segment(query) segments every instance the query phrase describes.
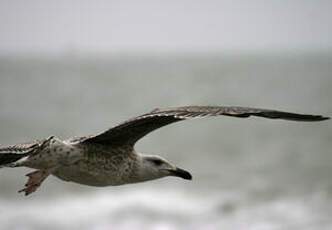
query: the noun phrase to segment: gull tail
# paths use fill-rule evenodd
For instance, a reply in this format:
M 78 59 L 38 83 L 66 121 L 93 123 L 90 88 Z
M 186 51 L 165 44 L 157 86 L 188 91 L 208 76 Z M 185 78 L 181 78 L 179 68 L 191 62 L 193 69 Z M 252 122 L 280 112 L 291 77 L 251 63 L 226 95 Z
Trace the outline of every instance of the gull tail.
M 25 147 L 27 146 L 18 146 L 0 147 L 0 168 L 5 167 L 13 167 L 17 166 L 17 164 L 15 164 L 21 160 L 21 159 L 30 155 L 34 150 L 36 146 L 36 145 Z
M 47 138 L 46 139 L 34 141 L 29 143 L 20 144 L 4 147 L 0 147 L 0 168 L 3 167 L 16 167 L 21 165 L 20 163 L 26 159 L 29 155 L 34 154 L 42 150 L 49 145 L 52 140 L 55 136 L 51 136 Z
M 5 153 L 6 154 L 0 153 L 0 168 L 5 167 L 14 167 L 16 162 L 18 161 L 24 157 L 25 157 L 29 154 L 21 154 Z

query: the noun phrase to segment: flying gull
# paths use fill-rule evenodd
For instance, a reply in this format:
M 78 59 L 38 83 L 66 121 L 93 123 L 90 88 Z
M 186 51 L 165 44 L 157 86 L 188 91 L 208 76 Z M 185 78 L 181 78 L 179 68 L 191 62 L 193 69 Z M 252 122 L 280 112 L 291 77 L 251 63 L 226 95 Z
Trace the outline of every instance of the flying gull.
M 192 176 L 189 172 L 176 166 L 159 156 L 142 154 L 135 151 L 134 147 L 136 142 L 149 133 L 157 129 L 169 124 L 187 119 L 222 115 L 243 118 L 255 116 L 273 119 L 280 119 L 296 121 L 322 121 L 330 118 L 317 115 L 310 115 L 285 112 L 274 110 L 240 107 L 212 106 L 188 106 L 163 109 L 155 109 L 150 112 L 128 120 L 100 134 L 62 140 L 54 136 L 45 139 L 23 144 L 19 144 L 0 148 L 0 167 L 26 167 L 36 169 L 36 170 L 26 175 L 28 180 L 23 189 L 19 191 L 28 195 L 36 191 L 45 179 L 51 174 L 63 180 L 91 186 L 112 186 L 147 181 L 169 176 L 173 176 L 180 177 L 187 180 L 191 180 Z

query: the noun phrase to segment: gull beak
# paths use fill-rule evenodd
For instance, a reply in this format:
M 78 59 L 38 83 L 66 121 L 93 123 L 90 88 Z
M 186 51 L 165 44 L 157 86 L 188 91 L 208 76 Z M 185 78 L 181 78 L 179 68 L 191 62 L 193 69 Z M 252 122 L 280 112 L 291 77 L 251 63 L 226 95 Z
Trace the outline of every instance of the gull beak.
M 171 176 L 174 176 L 182 178 L 188 180 L 192 180 L 192 175 L 187 171 L 180 168 L 175 167 L 177 168 L 173 169 L 169 169 L 168 171 L 169 171 Z

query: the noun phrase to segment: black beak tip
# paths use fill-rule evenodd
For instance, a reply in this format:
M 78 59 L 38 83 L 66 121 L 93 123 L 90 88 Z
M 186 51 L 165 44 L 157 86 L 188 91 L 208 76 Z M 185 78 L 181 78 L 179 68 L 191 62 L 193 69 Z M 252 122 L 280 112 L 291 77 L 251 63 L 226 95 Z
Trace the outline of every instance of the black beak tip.
M 172 171 L 172 174 L 175 176 L 182 178 L 186 180 L 192 180 L 192 176 L 188 171 L 178 168 L 175 169 L 177 170 Z
M 188 175 L 184 178 L 182 179 L 191 180 L 192 180 L 192 176 L 188 171 Z

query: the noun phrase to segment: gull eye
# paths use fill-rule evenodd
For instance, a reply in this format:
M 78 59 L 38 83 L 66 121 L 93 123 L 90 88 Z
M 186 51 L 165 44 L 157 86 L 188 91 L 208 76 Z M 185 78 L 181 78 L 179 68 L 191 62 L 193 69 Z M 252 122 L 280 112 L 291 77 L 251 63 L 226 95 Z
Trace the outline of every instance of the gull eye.
M 151 160 L 153 163 L 154 164 L 157 166 L 159 166 L 163 164 L 163 161 L 159 159 L 153 159 Z

